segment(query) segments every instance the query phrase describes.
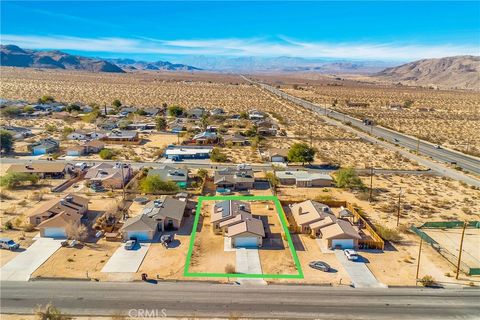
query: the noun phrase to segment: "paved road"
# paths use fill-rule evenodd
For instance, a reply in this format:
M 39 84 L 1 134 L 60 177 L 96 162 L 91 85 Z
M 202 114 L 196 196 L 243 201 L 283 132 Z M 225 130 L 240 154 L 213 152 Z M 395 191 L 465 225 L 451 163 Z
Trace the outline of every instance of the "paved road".
M 61 247 L 61 243 L 63 240 L 48 238 L 37 238 L 33 244 L 10 261 L 0 269 L 0 279 L 3 281 L 28 281 L 32 273 L 38 268 L 52 255 Z
M 276 318 L 293 319 L 298 318 L 337 319 L 475 319 L 480 312 L 480 291 L 464 289 L 362 289 L 288 285 L 252 286 L 242 286 L 199 283 L 173 283 L 161 282 L 156 285 L 143 283 L 99 282 L 33 281 L 34 282 L 1 283 L 2 292 L 1 297 L 2 313 L 30 314 L 35 306 L 39 304 L 44 305 L 51 302 L 65 312 L 72 315 L 99 315 L 128 314 L 130 309 L 164 310 L 167 316 L 174 317 L 202 316 L 207 317 L 238 315 L 250 318 Z
M 372 127 L 363 125 L 362 121 L 347 115 L 307 101 L 293 96 L 279 90 L 269 85 L 252 81 L 247 78 L 242 76 L 243 78 L 280 97 L 301 106 L 316 112 L 323 116 L 328 115 L 328 117 L 345 123 L 349 122 L 351 126 L 359 130 L 371 133 L 373 137 L 380 138 L 413 151 L 417 151 L 417 143 L 419 147 L 419 154 L 430 157 L 434 160 L 449 164 L 453 163 L 462 168 L 473 173 L 480 174 L 480 159 L 476 157 L 471 156 L 458 152 L 444 148 L 440 149 L 436 149 L 433 144 L 423 140 L 419 140 L 413 137 L 397 132 L 388 129 L 380 126 L 374 126 Z M 469 179 L 465 182 L 470 183 L 473 181 Z
M 234 167 L 238 164 L 227 163 L 223 164 L 213 163 L 208 163 L 201 161 L 182 161 L 180 162 L 168 163 L 169 166 L 182 167 L 190 169 L 197 169 L 199 168 L 212 169 L 224 167 Z M 373 173 L 376 175 L 388 174 L 393 175 L 399 175 L 403 174 L 408 175 L 437 175 L 438 173 L 431 170 L 412 170 L 390 169 L 384 169 L 376 168 Z M 293 165 L 285 167 L 288 170 L 306 170 L 312 173 L 332 173 L 338 169 L 325 166 L 317 166 L 305 167 Z M 51 163 L 51 161 L 40 159 L 36 159 L 28 160 L 21 158 L 2 157 L 0 161 L 4 164 L 25 163 Z M 90 166 L 101 163 L 111 163 L 117 161 L 111 160 L 94 160 L 96 161 L 81 159 L 58 159 L 53 162 L 66 163 L 71 163 L 84 162 Z M 159 168 L 161 166 L 165 165 L 165 163 L 155 162 L 144 162 L 124 161 L 122 162 L 131 164 L 134 169 L 138 169 L 145 167 Z M 270 170 L 272 169 L 272 163 L 264 163 L 262 164 L 251 164 L 252 169 L 257 171 Z M 357 168 L 359 169 L 355 169 L 359 175 L 370 175 L 370 169 Z

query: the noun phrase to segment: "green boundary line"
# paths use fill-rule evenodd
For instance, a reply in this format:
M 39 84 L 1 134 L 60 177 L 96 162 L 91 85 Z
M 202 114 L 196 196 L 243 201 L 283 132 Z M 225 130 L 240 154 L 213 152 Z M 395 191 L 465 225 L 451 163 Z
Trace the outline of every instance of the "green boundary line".
M 196 214 L 192 230 L 188 252 L 184 268 L 184 277 L 199 277 L 222 278 L 268 278 L 303 279 L 304 277 L 300 262 L 293 244 L 287 225 L 286 217 L 280 202 L 277 197 L 273 196 L 200 196 L 198 199 L 198 203 L 196 209 Z M 298 274 L 251 274 L 229 273 L 213 273 L 193 272 L 189 272 L 189 267 L 193 250 L 202 204 L 204 200 L 230 200 L 253 201 L 273 201 L 275 204 L 276 210 L 282 224 L 283 230 L 285 233 L 287 240 Z

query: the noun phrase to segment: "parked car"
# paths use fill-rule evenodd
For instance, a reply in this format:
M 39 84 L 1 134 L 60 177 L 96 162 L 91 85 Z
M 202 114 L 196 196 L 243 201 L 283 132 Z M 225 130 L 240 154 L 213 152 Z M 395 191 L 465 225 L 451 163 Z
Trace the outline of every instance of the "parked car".
M 395 138 L 392 140 L 395 142 L 399 142 L 399 139 Z
M 358 255 L 356 251 L 351 249 L 345 249 L 344 252 L 348 260 L 355 261 L 359 259 Z
M 130 240 L 126 241 L 125 245 L 125 249 L 128 250 L 133 250 L 137 242 L 136 240 Z
M 173 236 L 168 234 L 164 235 L 162 235 L 160 239 L 161 244 L 165 246 L 167 249 L 170 242 L 171 243 L 173 240 Z
M 442 147 L 441 146 L 437 144 L 438 145 L 434 145 L 434 148 L 437 149 L 442 149 Z
M 20 246 L 20 245 L 11 239 L 7 238 L 1 238 L 0 241 L 0 245 L 2 249 L 7 249 L 12 251 L 17 250 Z
M 309 265 L 311 268 L 319 270 L 324 272 L 328 272 L 331 270 L 330 266 L 326 263 L 322 261 L 313 261 L 309 263 Z

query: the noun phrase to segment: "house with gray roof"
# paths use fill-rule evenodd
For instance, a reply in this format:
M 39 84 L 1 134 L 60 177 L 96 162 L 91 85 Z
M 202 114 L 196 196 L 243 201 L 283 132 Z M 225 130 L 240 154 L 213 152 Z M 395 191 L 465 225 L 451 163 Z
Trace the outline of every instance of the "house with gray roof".
M 286 185 L 295 185 L 298 187 L 329 187 L 333 185 L 333 179 L 330 175 L 323 173 L 315 173 L 304 171 L 298 170 L 300 171 L 276 171 L 275 174 L 279 180 L 281 184 Z
M 247 167 L 237 166 L 236 168 L 228 167 L 222 168 L 215 171 L 214 178 L 214 183 L 218 189 L 219 188 L 234 190 L 248 190 L 253 188 L 255 180 L 253 171 L 251 167 Z
M 177 168 L 167 165 L 163 165 L 158 168 L 154 169 L 150 169 L 147 176 L 151 176 L 155 175 L 159 177 L 165 181 L 172 181 L 176 183 L 180 188 L 186 188 L 188 179 L 188 169 L 183 169 Z
M 135 239 L 139 241 L 152 241 L 157 233 L 157 222 L 150 217 L 146 215 L 141 214 L 134 217 L 127 219 L 124 224 L 121 228 L 120 231 L 124 240 L 128 240 Z
M 146 216 L 152 219 L 156 222 L 158 231 L 163 231 L 178 230 L 181 226 L 186 206 L 186 201 L 179 200 L 172 197 L 167 196 L 163 196 L 146 204 L 143 209 L 141 214 Z

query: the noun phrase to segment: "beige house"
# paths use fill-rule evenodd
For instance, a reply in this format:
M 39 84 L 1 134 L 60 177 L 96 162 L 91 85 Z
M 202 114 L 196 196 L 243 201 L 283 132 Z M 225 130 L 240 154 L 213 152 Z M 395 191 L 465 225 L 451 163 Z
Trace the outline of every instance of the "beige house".
M 306 171 L 298 170 L 300 171 L 276 171 L 275 173 L 277 177 L 282 185 L 294 185 L 298 187 L 331 187 L 333 184 L 333 179 L 330 175 L 322 173 L 313 173 Z
M 358 231 L 349 221 L 337 218 L 328 206 L 318 202 L 309 200 L 303 202 L 294 204 L 290 206 L 292 216 L 294 221 L 293 226 L 294 231 L 298 233 L 308 234 L 326 240 L 330 248 L 337 248 L 339 247 L 343 249 L 352 248 L 356 248 L 361 237 Z
M 262 220 L 253 217 L 250 206 L 247 202 L 245 202 L 234 200 L 224 200 L 216 203 L 212 210 L 211 219 L 212 231 L 218 235 L 223 235 L 231 238 L 233 248 L 234 247 L 261 247 L 265 233 Z
M 139 241 L 152 241 L 157 233 L 157 222 L 152 218 L 146 215 L 140 214 L 125 221 L 125 222 L 120 231 L 124 240 L 126 241 L 128 240 L 135 239 Z
M 72 164 L 59 163 L 55 162 L 48 163 L 38 163 L 16 164 L 11 164 L 9 168 L 5 171 L 8 173 L 28 173 L 38 175 L 41 179 L 48 178 L 53 178 L 51 179 L 59 178 L 61 179 L 72 174 L 74 169 Z
M 62 198 L 56 198 L 48 201 L 34 210 L 29 216 L 28 219 L 29 223 L 39 228 L 42 237 L 62 238 L 67 236 L 67 228 L 71 225 L 78 225 L 81 219 L 88 210 L 89 199 L 72 194 L 69 194 Z
M 117 163 L 113 164 L 107 163 L 101 163 L 90 168 L 85 176 L 85 179 L 90 181 L 91 184 L 103 186 L 105 188 L 109 188 L 118 189 L 122 188 L 124 183 L 126 185 L 132 176 L 133 171 L 130 165 L 126 164 Z

